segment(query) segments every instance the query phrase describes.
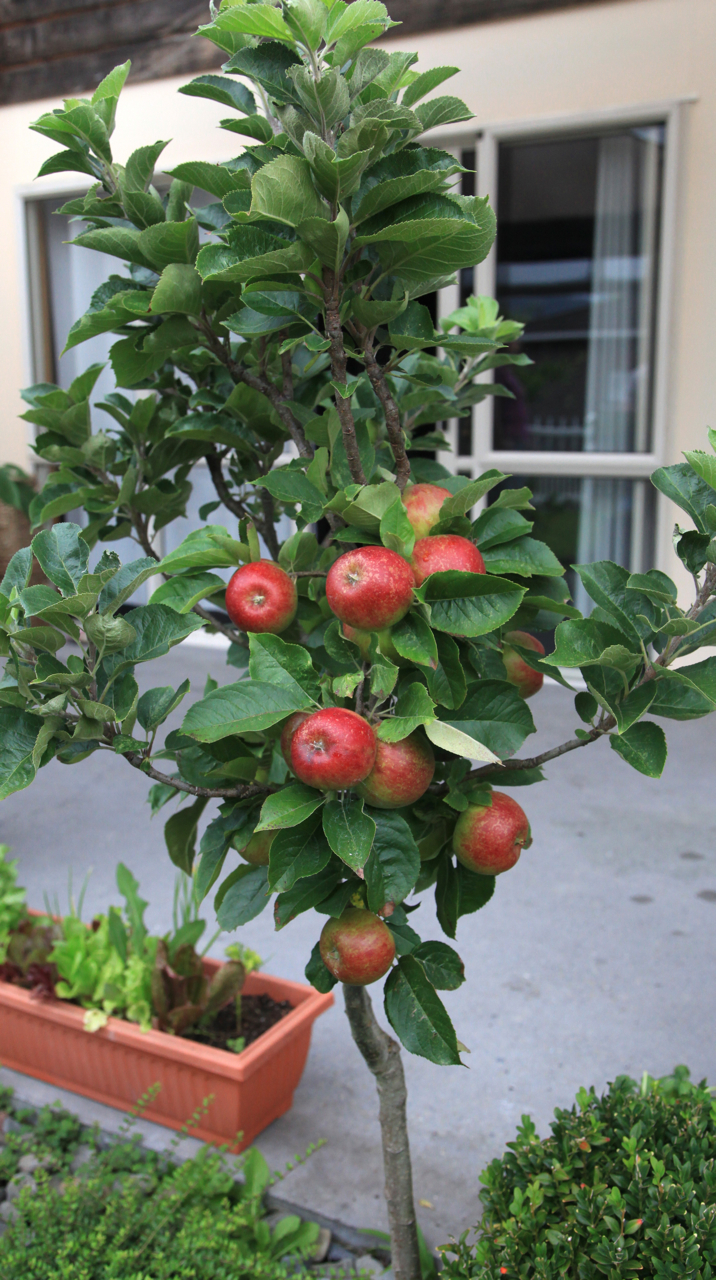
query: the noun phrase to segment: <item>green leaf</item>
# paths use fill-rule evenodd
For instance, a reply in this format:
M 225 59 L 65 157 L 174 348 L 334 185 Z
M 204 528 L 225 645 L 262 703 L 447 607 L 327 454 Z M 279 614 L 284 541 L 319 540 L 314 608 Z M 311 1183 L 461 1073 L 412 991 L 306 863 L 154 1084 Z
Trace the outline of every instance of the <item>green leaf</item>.
M 193 161 L 181 164 L 171 171 L 171 177 L 205 191 L 221 200 L 236 190 L 248 191 L 250 187 L 250 177 L 247 169 L 232 170 L 226 166 L 202 161 Z
M 231 735 L 262 731 L 286 718 L 295 711 L 311 709 L 311 699 L 301 691 L 251 680 L 232 683 L 215 690 L 190 708 L 182 725 L 182 731 L 202 742 L 214 742 Z
M 425 726 L 426 735 L 434 745 L 470 760 L 479 760 L 488 762 L 499 763 L 499 758 L 483 744 L 462 730 L 452 725 L 439 720 L 435 720 Z
M 402 740 L 422 725 L 427 725 L 435 719 L 434 705 L 424 686 L 416 681 L 402 690 L 399 695 L 392 716 L 381 721 L 377 733 L 377 738 L 387 742 L 397 742 Z
M 319 814 L 315 813 L 298 825 L 277 832 L 270 849 L 269 884 L 272 891 L 283 892 L 291 888 L 298 879 L 315 875 L 324 869 L 331 857 L 331 850 L 324 837 Z
M 202 527 L 187 536 L 177 548 L 164 557 L 158 566 L 155 562 L 155 573 L 174 574 L 187 570 L 221 567 L 237 567 L 237 557 L 225 544 L 230 541 L 226 527 L 208 524 Z
M 609 738 L 611 747 L 621 755 L 624 760 L 634 768 L 647 776 L 655 778 L 660 777 L 666 762 L 667 752 L 666 738 L 661 727 L 650 722 L 640 722 L 633 725 L 621 735 L 611 734 Z
M 99 597 L 98 606 L 102 615 L 110 615 L 116 612 L 134 593 L 140 585 L 158 572 L 159 567 L 153 557 L 143 557 L 121 566 L 108 582 L 104 586 Z
M 293 43 L 293 36 L 280 11 L 269 5 L 261 5 L 252 6 L 237 5 L 219 11 L 211 24 L 201 27 L 199 32 L 210 39 L 212 32 L 227 31 Z
M 116 621 L 124 621 L 133 627 L 137 635 L 124 651 L 124 660 L 130 663 L 143 662 L 163 655 L 194 631 L 203 625 L 202 619 L 194 614 L 183 616 L 164 605 L 152 604 L 133 609 L 124 618 Z
M 328 208 L 317 193 L 312 181 L 310 164 L 302 157 L 283 155 L 263 166 L 252 178 L 252 199 L 250 212 L 295 227 L 306 220 L 314 218 L 327 219 L 329 214 Z
M 195 218 L 191 217 L 179 222 L 165 222 L 152 226 L 141 232 L 139 243 L 140 251 L 151 263 L 154 270 L 163 271 L 165 267 L 172 263 L 193 263 L 196 259 L 199 247 L 198 226 Z
M 425 131 L 434 128 L 472 119 L 473 115 L 462 101 L 455 97 L 446 96 L 433 99 L 417 107 L 415 113 L 418 117 Z
M 202 306 L 202 281 L 194 266 L 184 263 L 172 263 L 165 267 L 151 299 L 151 310 L 153 314 L 161 314 L 171 312 L 187 314 L 199 314 Z
M 477 874 L 458 864 L 457 869 L 458 891 L 458 917 L 473 913 L 482 908 L 493 896 L 496 882 L 494 876 Z
M 559 667 L 580 667 L 599 661 L 603 653 L 610 647 L 623 646 L 626 637 L 623 632 L 602 622 L 597 622 L 591 619 L 571 620 L 560 623 L 555 632 L 555 648 L 552 654 L 546 656 L 543 660 L 544 665 Z
M 241 240 L 230 245 L 208 244 L 201 249 L 196 262 L 197 269 L 205 280 L 234 283 L 244 282 L 261 275 L 279 275 L 306 270 L 311 264 L 315 255 L 309 247 L 299 241 L 288 242 L 258 227 L 249 225 L 241 228 Z
M 231 842 L 241 833 L 248 839 L 254 831 L 257 810 L 231 806 L 211 821 L 203 833 L 200 845 L 201 859 L 195 874 L 195 888 L 198 901 L 203 901 L 219 876 Z
M 641 685 L 637 685 L 621 702 L 616 703 L 614 710 L 619 733 L 624 734 L 650 707 L 657 692 L 658 681 L 652 680 Z
M 268 489 L 272 496 L 283 502 L 301 504 L 301 513 L 307 523 L 313 523 L 319 519 L 323 511 L 325 500 L 323 494 L 310 482 L 302 471 L 282 467 L 272 470 L 269 475 L 255 483 Z
M 699 718 L 714 711 L 714 702 L 694 688 L 673 679 L 664 679 L 652 683 L 656 684 L 655 695 L 649 709 L 651 715 L 678 720 L 686 720 Z
M 193 804 L 181 808 L 170 817 L 164 828 L 165 840 L 170 859 L 178 868 L 190 876 L 192 872 L 198 823 L 200 817 L 208 802 L 206 798 L 198 797 Z
M 493 504 L 477 518 L 472 527 L 472 538 L 484 554 L 486 550 L 530 533 L 533 525 L 517 511 L 498 508 Z
M 371 809 L 370 814 L 375 824 L 376 829 L 370 854 L 365 864 L 365 880 L 368 897 L 368 906 L 371 911 L 381 912 L 386 903 L 391 902 L 397 905 L 403 901 L 414 887 L 420 872 L 421 862 L 417 845 L 408 824 L 402 816 L 396 812 Z
M 417 75 L 404 92 L 401 99 L 402 105 L 410 107 L 431 92 L 447 79 L 451 78 L 460 71 L 458 67 L 445 66 L 431 69 L 423 73 Z
M 274 830 L 297 827 L 311 816 L 326 801 L 323 793 L 300 783 L 286 786 L 276 793 L 268 796 L 263 805 L 257 831 Z
M 517 610 L 525 593 L 525 589 L 505 579 L 487 574 L 476 574 L 454 571 L 434 573 L 415 591 L 418 597 L 430 605 L 432 627 L 453 635 L 472 637 L 487 634 L 501 626 L 511 618 Z
M 633 573 L 629 577 L 626 583 L 627 590 L 636 590 L 647 596 L 655 604 L 675 605 L 677 600 L 677 589 L 676 585 L 669 576 L 655 569 L 643 574 Z
M 302 646 L 287 643 L 278 636 L 266 633 L 249 635 L 249 672 L 252 679 L 267 684 L 284 687 L 293 691 L 296 698 L 306 694 L 308 699 L 319 700 L 320 688 L 318 676 L 314 669 L 309 651 Z
M 376 831 L 376 822 L 363 811 L 363 800 L 348 793 L 343 793 L 343 798 L 327 801 L 323 811 L 323 828 L 328 844 L 334 853 L 353 870 L 359 870 L 365 865 L 371 850 Z
M 137 718 L 141 726 L 147 731 L 151 731 L 164 722 L 180 703 L 190 688 L 190 682 L 187 678 L 176 691 L 171 687 L 158 687 L 147 691 L 139 698 L 137 708 Z
M 438 649 L 436 638 L 428 625 L 418 612 L 412 611 L 390 631 L 390 640 L 398 654 L 416 664 L 435 669 L 438 663 Z
M 403 1045 L 409 1051 L 440 1065 L 460 1065 L 456 1035 L 448 1014 L 420 962 L 411 955 L 403 955 L 389 976 L 384 991 L 386 1016 Z
M 415 542 L 415 535 L 406 510 L 401 501 L 397 501 L 390 506 L 382 517 L 380 523 L 380 535 L 383 545 L 408 559 L 412 554 Z
M 515 754 L 529 734 L 535 732 L 535 725 L 530 711 L 525 701 L 510 683 L 494 680 L 481 680 L 470 692 L 458 712 L 454 712 L 447 722 L 478 741 L 503 760 Z
M 564 575 L 564 568 L 550 549 L 545 543 L 524 535 L 513 542 L 488 549 L 484 547 L 482 553 L 488 573 L 504 573 L 527 577 L 535 575 L 558 577 Z
M 226 589 L 226 582 L 217 575 L 209 572 L 193 574 L 191 573 L 171 578 L 160 585 L 153 593 L 150 600 L 150 604 L 163 604 L 180 614 L 189 613 L 198 602 Z
M 255 98 L 248 88 L 241 83 L 231 78 L 212 74 L 206 74 L 198 77 L 179 88 L 179 92 L 186 95 L 206 98 L 231 107 L 247 115 L 254 115 L 257 110 Z M 194 182 L 193 177 L 180 173 L 175 168 L 170 175 Z M 187 169 L 187 165 L 179 165 L 178 170 Z M 214 194 L 218 194 L 210 188 L 202 188 Z M 201 187 L 201 181 L 194 184 Z
M 713 453 L 709 454 L 701 450 L 683 452 L 684 456 L 692 469 L 712 490 L 716 490 L 716 457 Z
M 305 968 L 305 977 L 314 988 L 323 994 L 327 993 L 336 985 L 338 980 L 333 976 L 324 964 L 320 952 L 320 944 L 316 943 L 312 949 L 311 956 Z
M 429 692 L 434 701 L 450 710 L 460 707 L 466 696 L 466 682 L 465 673 L 458 645 L 453 638 L 445 633 L 437 633 L 438 665 L 434 670 L 428 668 L 425 673 Z
M 428 979 L 434 987 L 447 990 L 457 990 L 465 980 L 465 967 L 459 955 L 447 944 L 440 941 L 427 941 L 420 944 L 412 954 L 422 963 Z
M 217 894 L 216 916 L 220 927 L 227 932 L 231 932 L 250 921 L 260 914 L 269 901 L 268 884 L 268 869 L 264 866 L 253 866 L 248 865 L 238 867 L 223 883 Z
M 89 547 L 81 536 L 82 531 L 79 525 L 68 522 L 62 522 L 37 534 L 32 541 L 32 551 L 46 576 L 58 587 L 64 596 L 72 595 L 76 593 L 78 583 L 86 572 L 89 558 Z
M 714 496 L 712 487 L 699 476 L 690 465 L 684 463 L 657 469 L 651 476 L 651 482 L 659 491 L 689 514 L 700 533 L 708 533 L 709 529 L 705 516 L 707 507 L 713 503 Z
M 320 872 L 313 876 L 299 879 L 290 890 L 278 895 L 275 903 L 274 914 L 276 929 L 282 928 L 298 915 L 317 906 L 331 894 L 342 877 L 342 870 L 332 862 Z
M 33 555 L 32 547 L 23 547 L 14 553 L 9 562 L 0 586 L 0 594 L 9 597 L 14 587 L 20 593 L 29 583 L 32 571 Z
M 146 145 L 139 148 L 132 153 L 126 163 L 123 180 L 123 190 L 129 192 L 145 192 L 152 179 L 156 163 L 159 157 L 169 143 L 165 141 L 158 141 L 154 144 Z
M 328 221 L 323 217 L 316 216 L 302 220 L 297 228 L 299 236 L 312 253 L 318 257 L 323 265 L 334 271 L 339 271 L 349 231 L 349 219 L 344 209 L 340 208 L 337 217 L 332 221 Z
M 0 739 L 2 746 L 0 753 L 0 801 L 12 793 L 25 788 L 33 781 L 36 773 L 36 766 L 33 757 L 36 742 L 43 725 L 42 719 L 13 706 L 2 706 L 0 710 Z
M 606 560 L 585 565 L 573 565 L 590 597 L 610 615 L 624 634 L 638 644 L 640 639 L 649 641 L 659 624 L 660 613 L 647 596 L 626 586 L 630 577 L 629 571 L 611 561 Z

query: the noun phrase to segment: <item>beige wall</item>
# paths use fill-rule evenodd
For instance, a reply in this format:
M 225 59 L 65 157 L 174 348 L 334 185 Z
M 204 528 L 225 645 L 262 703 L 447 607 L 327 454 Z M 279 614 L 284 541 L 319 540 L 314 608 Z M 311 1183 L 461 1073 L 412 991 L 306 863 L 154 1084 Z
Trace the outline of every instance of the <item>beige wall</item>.
M 716 334 L 716 3 L 712 0 L 623 0 L 411 38 L 404 43 L 420 52 L 420 67 L 451 64 L 464 68 L 447 89 L 463 97 L 475 113 L 477 127 L 513 121 L 540 120 L 693 98 L 684 109 L 673 300 L 670 325 L 668 427 L 663 461 L 677 461 L 683 448 L 703 447 L 705 426 L 716 422 L 713 407 Z M 0 257 L 0 350 L 0 458 L 28 465 L 26 426 L 15 417 L 21 405 L 16 389 L 30 377 L 24 321 L 24 274 L 19 196 L 28 188 L 42 160 L 56 148 L 26 127 L 41 109 L 37 103 L 0 109 L 0 143 L 4 160 L 0 180 L 0 242 L 15 249 Z M 226 108 L 176 94 L 179 79 L 131 87 L 123 94 L 115 140 L 116 157 L 122 161 L 134 147 L 160 136 L 176 138 L 164 155 L 167 168 L 187 158 L 222 159 L 232 152 L 232 140 L 215 127 Z M 676 563 L 669 546 L 673 507 L 661 521 L 658 560 L 671 573 Z M 40 182 L 50 195 L 57 190 L 57 178 Z

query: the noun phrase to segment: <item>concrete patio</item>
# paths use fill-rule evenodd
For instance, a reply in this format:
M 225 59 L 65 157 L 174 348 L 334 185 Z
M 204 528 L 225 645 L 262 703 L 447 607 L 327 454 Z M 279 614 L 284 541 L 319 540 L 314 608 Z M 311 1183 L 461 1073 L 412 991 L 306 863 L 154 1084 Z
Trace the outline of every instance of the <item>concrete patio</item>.
M 666 1073 L 678 1062 L 688 1063 L 694 1076 L 716 1078 L 714 961 L 716 950 L 716 810 L 710 790 L 716 758 L 713 718 L 690 723 L 663 722 L 671 748 L 663 779 L 657 783 L 630 770 L 603 741 L 550 764 L 548 783 L 514 793 L 531 818 L 535 842 L 483 912 L 460 921 L 457 943 L 469 979 L 460 991 L 445 996 L 460 1039 L 471 1049 L 467 1070 L 440 1068 L 405 1054 L 416 1193 L 423 1227 L 430 1244 L 444 1242 L 478 1220 L 479 1172 L 512 1138 L 522 1113 L 529 1112 L 544 1135 L 555 1106 L 568 1106 L 582 1083 L 601 1089 L 618 1074 Z M 91 867 L 84 917 L 118 899 L 113 875 L 117 860 L 124 860 L 139 880 L 151 930 L 161 932 L 170 925 L 175 872 L 164 850 L 162 826 L 169 809 L 150 823 L 145 779 L 119 759 L 102 754 L 73 769 L 51 762 L 30 790 L 12 796 L 0 806 L 0 840 L 12 847 L 32 907 L 42 908 L 44 892 L 65 905 L 70 870 L 76 889 Z M 320 1138 L 326 1145 L 282 1187 L 283 1196 L 359 1227 L 385 1229 L 376 1098 L 373 1083 L 352 1044 L 339 993 L 335 1007 L 316 1024 L 308 1064 L 291 1112 L 268 1129 L 257 1143 L 275 1169 Z M 241 939 L 264 955 L 267 970 L 299 980 L 320 926 L 315 914 L 304 915 L 277 935 L 268 911 L 241 931 Z M 176 684 L 189 674 L 196 697 L 209 670 L 222 684 L 237 677 L 218 651 L 185 645 L 151 666 L 151 685 Z M 527 744 L 529 752 L 569 738 L 578 723 L 570 693 L 551 684 L 531 703 L 539 731 Z M 423 937 L 441 937 L 429 894 L 415 919 Z M 23 1079 L 19 1091 L 24 1098 L 55 1098 L 59 1092 Z M 97 1113 L 82 1099 L 66 1096 L 84 1116 Z M 213 949 L 220 956 L 229 938 L 225 936 Z

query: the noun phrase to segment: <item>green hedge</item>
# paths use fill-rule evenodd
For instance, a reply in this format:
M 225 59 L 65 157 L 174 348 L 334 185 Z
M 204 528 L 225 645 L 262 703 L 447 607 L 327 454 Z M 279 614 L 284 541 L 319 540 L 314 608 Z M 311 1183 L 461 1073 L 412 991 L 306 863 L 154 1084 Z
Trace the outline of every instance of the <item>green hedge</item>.
M 658 1082 L 645 1075 L 640 1085 L 626 1076 L 618 1077 L 603 1097 L 581 1088 L 572 1110 L 556 1110 L 551 1137 L 541 1140 L 527 1115 L 503 1158 L 494 1160 L 482 1175 L 484 1213 L 478 1242 L 469 1245 L 466 1232 L 456 1244 L 445 1248 L 445 1280 L 618 1280 L 648 1280 L 710 1280 L 716 1260 L 716 1105 L 704 1081 L 694 1086 L 684 1066 Z

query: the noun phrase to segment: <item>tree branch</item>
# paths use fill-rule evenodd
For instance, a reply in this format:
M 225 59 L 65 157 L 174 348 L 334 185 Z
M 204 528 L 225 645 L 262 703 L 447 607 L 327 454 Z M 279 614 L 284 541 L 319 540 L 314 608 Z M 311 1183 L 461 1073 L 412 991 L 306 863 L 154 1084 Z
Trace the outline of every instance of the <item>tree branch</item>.
M 342 385 L 347 385 L 347 360 L 340 317 L 339 275 L 328 268 L 324 268 L 323 279 L 326 302 L 326 334 L 330 342 L 331 369 L 334 380 Z M 343 442 L 352 479 L 357 484 L 366 485 L 366 479 L 361 460 L 350 401 L 334 391 L 334 401 L 341 425 Z
M 399 1045 L 383 1031 L 375 1019 L 370 998 L 365 987 L 343 984 L 345 1006 L 353 1038 L 369 1069 L 375 1077 L 380 1103 L 380 1121 L 385 1179 L 385 1191 L 391 1239 L 391 1260 L 395 1280 L 421 1280 L 421 1270 L 413 1192 L 406 1110 L 407 1094 Z
M 263 518 L 252 516 L 242 501 L 231 493 L 223 473 L 222 463 L 223 455 L 214 449 L 205 454 L 207 464 L 217 496 L 225 507 L 240 519 L 253 519 L 270 552 L 273 559 L 278 559 L 279 547 L 274 525 L 275 515 L 272 497 L 263 487 L 258 490 L 263 512 Z
M 273 498 L 269 490 L 261 485 L 259 492 L 263 515 L 263 519 L 258 526 L 273 560 L 278 560 L 280 547 L 275 527 L 275 510 Z
M 150 764 L 146 758 L 135 752 L 123 753 L 123 758 L 133 767 L 154 780 L 175 789 L 195 796 L 207 798 L 238 799 L 250 798 L 251 796 L 266 795 L 276 790 L 274 785 L 250 784 L 235 788 L 210 788 L 197 786 L 163 773 Z
M 399 409 L 390 391 L 384 373 L 379 364 L 374 353 L 369 336 L 367 332 L 363 344 L 366 370 L 372 386 L 383 408 L 389 441 L 396 464 L 396 478 L 399 489 L 403 491 L 410 477 L 410 461 L 407 455 L 401 426 Z
M 301 425 L 295 418 L 282 394 L 269 378 L 256 375 L 235 360 L 214 332 L 205 313 L 197 324 L 211 350 L 229 371 L 235 382 L 242 382 L 266 397 L 276 411 L 289 434 L 293 440 L 301 456 L 309 459 L 313 458 L 313 448 L 306 438 Z

